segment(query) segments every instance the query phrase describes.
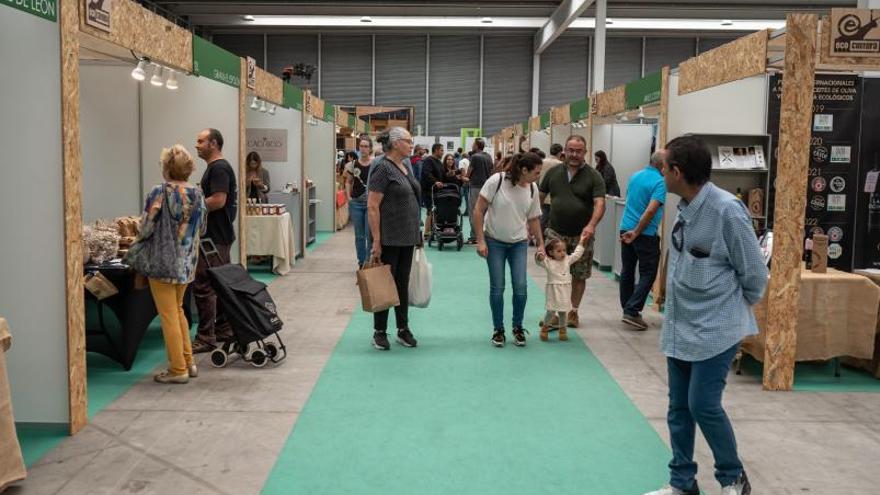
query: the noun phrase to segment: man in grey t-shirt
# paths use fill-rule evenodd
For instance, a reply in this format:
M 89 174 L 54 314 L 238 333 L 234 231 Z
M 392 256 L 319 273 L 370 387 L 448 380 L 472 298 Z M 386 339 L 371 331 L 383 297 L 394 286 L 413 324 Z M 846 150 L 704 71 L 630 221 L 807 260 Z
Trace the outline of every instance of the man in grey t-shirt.
M 477 201 L 481 189 L 493 172 L 493 162 L 491 156 L 484 151 L 485 147 L 485 141 L 481 138 L 477 138 L 472 145 L 472 154 L 469 159 L 469 166 L 466 172 L 465 177 L 470 187 L 468 195 L 468 214 L 470 225 L 470 235 L 467 244 L 476 244 L 476 234 L 474 226 L 474 207 Z

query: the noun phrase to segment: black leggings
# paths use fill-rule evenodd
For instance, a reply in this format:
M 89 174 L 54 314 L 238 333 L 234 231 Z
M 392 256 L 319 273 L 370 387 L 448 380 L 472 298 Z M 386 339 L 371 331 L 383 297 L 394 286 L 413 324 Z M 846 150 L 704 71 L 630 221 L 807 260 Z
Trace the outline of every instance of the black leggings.
M 396 323 L 398 329 L 408 328 L 408 299 L 409 281 L 412 265 L 414 246 L 386 246 L 382 245 L 381 263 L 389 265 L 397 287 L 400 304 L 394 308 Z M 374 313 L 374 329 L 378 331 L 387 331 L 389 310 Z

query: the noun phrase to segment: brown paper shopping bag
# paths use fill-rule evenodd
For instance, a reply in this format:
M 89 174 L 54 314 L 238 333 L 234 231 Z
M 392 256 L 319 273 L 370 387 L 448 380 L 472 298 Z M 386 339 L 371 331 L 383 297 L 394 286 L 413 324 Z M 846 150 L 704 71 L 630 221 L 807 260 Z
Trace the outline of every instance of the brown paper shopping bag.
M 362 269 L 357 272 L 357 281 L 361 296 L 363 310 L 367 312 L 378 312 L 383 311 L 400 304 L 397 289 L 389 265 L 375 264 L 368 262 Z
M 85 275 L 84 282 L 84 287 L 95 296 L 99 301 L 118 294 L 118 290 L 114 284 L 107 279 L 104 275 L 99 272 L 94 272 Z

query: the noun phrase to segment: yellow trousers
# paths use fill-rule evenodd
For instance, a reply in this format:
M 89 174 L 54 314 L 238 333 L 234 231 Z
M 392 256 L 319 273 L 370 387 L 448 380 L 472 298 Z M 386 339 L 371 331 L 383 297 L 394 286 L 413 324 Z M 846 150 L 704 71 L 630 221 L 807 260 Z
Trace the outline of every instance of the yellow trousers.
M 190 338 L 190 326 L 185 317 L 182 305 L 187 284 L 175 284 L 163 282 L 156 279 L 149 279 L 149 286 L 160 318 L 168 359 L 170 364 L 169 370 L 172 374 L 179 375 L 188 373 L 188 369 L 193 363 L 193 357 Z

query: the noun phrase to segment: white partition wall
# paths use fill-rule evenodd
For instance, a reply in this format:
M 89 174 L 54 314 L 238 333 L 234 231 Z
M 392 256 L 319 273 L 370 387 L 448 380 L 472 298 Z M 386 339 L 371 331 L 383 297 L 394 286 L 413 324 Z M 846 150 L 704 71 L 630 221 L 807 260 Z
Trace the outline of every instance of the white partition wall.
M 0 52 L 3 68 L 0 72 L 0 146 L 3 151 L 0 167 L 0 314 L 8 321 L 14 344 L 7 354 L 15 421 L 26 422 L 69 424 L 69 419 L 64 222 L 61 113 L 60 57 L 59 24 L 11 8 L 1 7 L 0 12 L 0 30 L 3 34 Z
M 83 221 L 87 224 L 100 219 L 139 214 L 142 207 L 141 164 L 139 126 L 140 121 L 138 99 L 139 83 L 131 77 L 131 64 L 91 62 L 80 63 L 80 129 L 83 169 Z
M 318 231 L 335 232 L 335 193 L 336 189 L 335 174 L 335 123 L 315 119 L 315 125 L 306 125 L 304 130 L 306 141 L 306 157 L 305 170 L 306 176 L 313 181 L 316 189 L 317 208 L 316 217 Z
M 612 127 L 612 140 L 611 149 L 608 153 L 609 160 L 615 169 L 622 196 L 625 196 L 629 180 L 632 175 L 646 166 L 650 162 L 651 147 L 653 136 L 653 124 L 617 124 Z
M 551 143 L 550 138 L 550 133 L 543 130 L 530 132 L 530 148 L 536 147 L 543 151 L 545 154 L 549 155 L 549 151 Z
M 593 126 L 592 135 L 592 151 L 593 155 L 600 150 L 605 151 L 606 155 L 611 155 L 613 124 L 597 124 Z M 588 156 L 586 159 L 588 163 L 595 165 L 594 161 L 594 156 Z
M 572 133 L 572 128 L 571 124 L 553 124 L 551 127 L 551 133 L 550 137 L 551 145 L 557 143 L 564 146 L 566 140 Z
M 198 183 L 206 169 L 206 163 L 198 158 L 195 148 L 196 137 L 201 130 L 209 127 L 218 129 L 224 137 L 223 155 L 238 175 L 239 142 L 238 138 L 239 120 L 239 89 L 205 78 L 178 74 L 179 89 L 174 91 L 142 82 L 141 101 L 141 127 L 142 131 L 141 148 L 143 168 L 143 194 L 162 181 L 161 170 L 158 161 L 162 148 L 175 144 L 183 144 L 196 160 L 196 169 L 191 178 L 191 183 Z M 234 244 L 231 252 L 233 263 L 238 260 L 238 248 Z M 238 228 L 236 220 L 236 233 Z

